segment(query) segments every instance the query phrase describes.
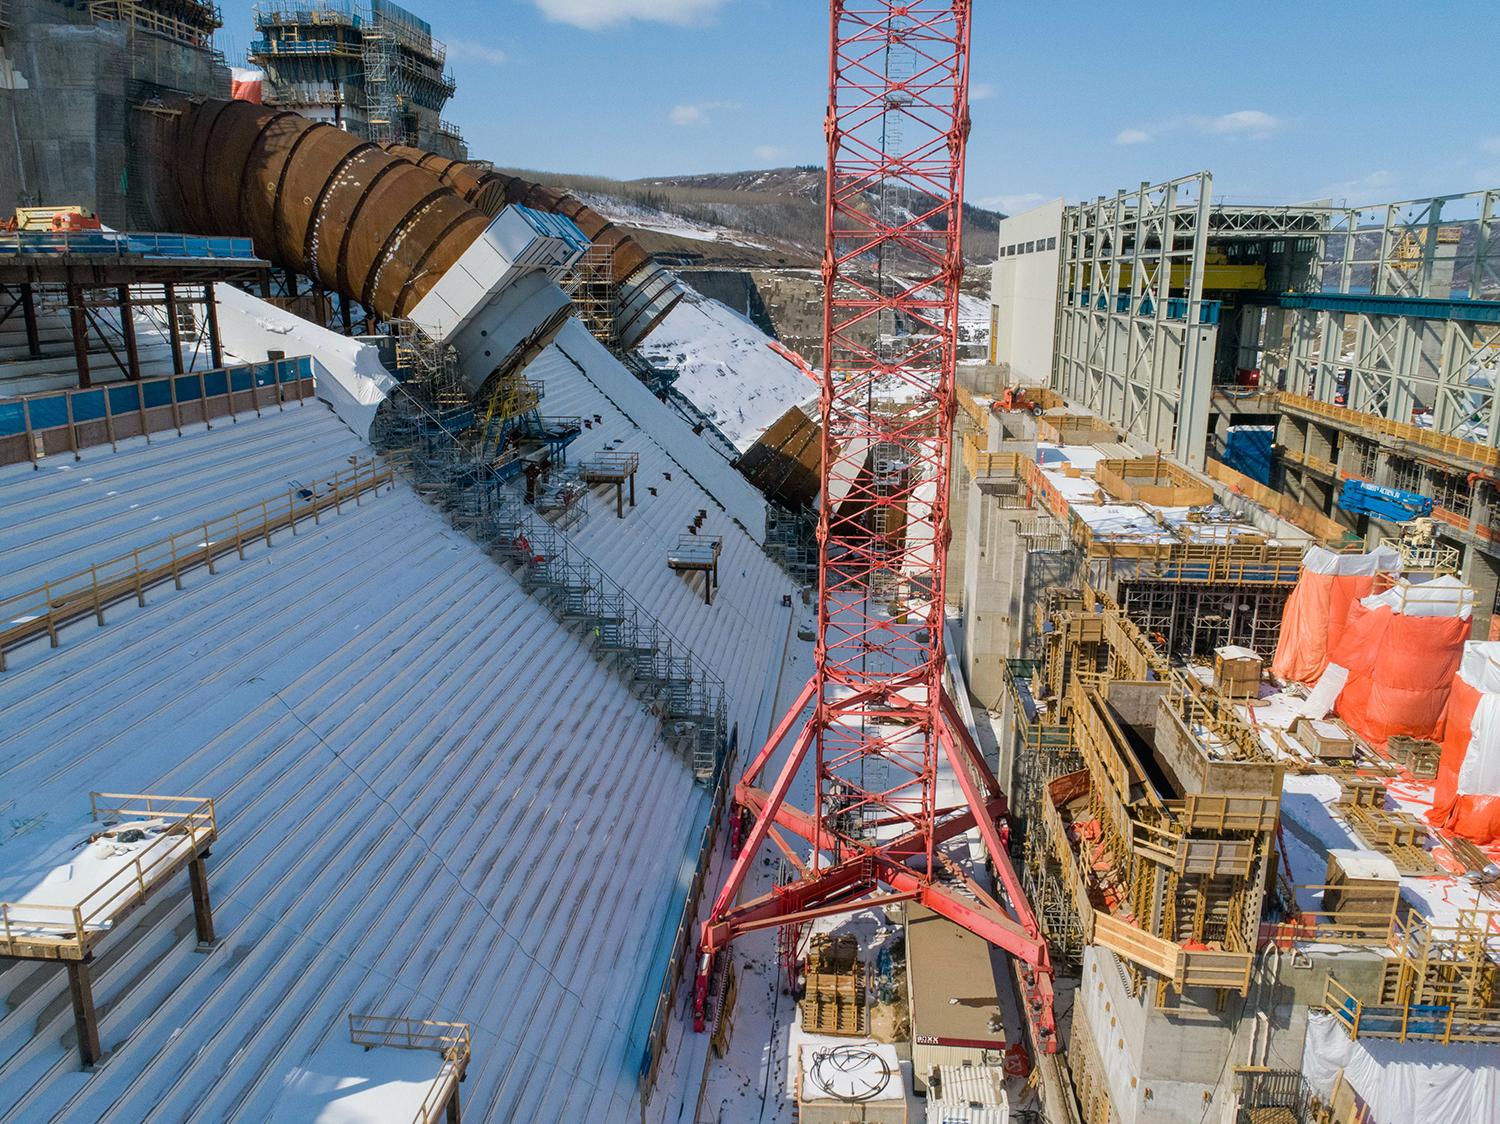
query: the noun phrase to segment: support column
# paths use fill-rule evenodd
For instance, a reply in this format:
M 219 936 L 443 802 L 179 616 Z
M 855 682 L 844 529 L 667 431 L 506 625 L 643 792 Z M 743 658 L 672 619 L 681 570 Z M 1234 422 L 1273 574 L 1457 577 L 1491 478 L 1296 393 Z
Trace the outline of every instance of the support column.
M 200 855 L 195 857 L 189 864 L 190 879 L 194 908 L 195 924 L 200 945 L 211 945 L 216 941 L 204 857 Z
M 181 337 L 175 289 L 175 285 L 168 281 L 164 286 L 170 345 L 172 354 L 172 363 L 174 374 L 179 375 L 184 373 L 181 355 Z
M 78 1038 L 78 1047 L 82 1065 L 87 1068 L 92 1066 L 103 1057 L 98 1036 L 97 1017 L 92 996 L 89 961 L 66 961 L 70 993 Z
M 215 369 L 223 368 L 223 360 L 219 325 L 215 295 L 215 282 L 206 282 L 204 288 L 204 297 L 206 318 L 209 335 L 211 366 Z
M 88 334 L 81 287 L 75 284 L 68 286 L 68 295 L 71 331 L 78 376 L 78 384 L 80 388 L 89 388 L 92 384 L 89 370 L 88 351 Z
M 42 356 L 33 286 L 29 283 L 22 283 L 21 288 L 22 307 L 29 353 L 34 358 Z
M 122 335 L 127 359 L 127 377 L 132 381 L 140 381 L 141 374 L 133 315 L 133 306 L 128 285 L 121 285 L 117 290 L 121 320 Z
M 339 298 L 340 314 L 343 334 L 348 337 L 353 335 L 352 317 L 349 305 L 349 299 L 341 294 Z
M 461 1111 L 459 1086 L 455 1084 L 448 1102 L 446 1116 L 447 1124 L 461 1124 Z

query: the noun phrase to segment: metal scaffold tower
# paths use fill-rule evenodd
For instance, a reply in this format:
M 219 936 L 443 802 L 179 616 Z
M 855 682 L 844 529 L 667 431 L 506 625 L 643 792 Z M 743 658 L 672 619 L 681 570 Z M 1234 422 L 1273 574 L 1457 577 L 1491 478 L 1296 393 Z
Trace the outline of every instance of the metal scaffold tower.
M 1022 962 L 1035 1047 L 1050 1054 L 1056 1047 L 1048 950 L 1000 839 L 998 820 L 1008 811 L 1001 789 L 944 689 L 944 596 L 961 250 L 961 207 L 967 132 L 971 5 L 969 0 L 832 0 L 825 257 L 818 639 L 813 677 L 771 734 L 735 790 L 736 803 L 753 822 L 703 929 L 694 1016 L 702 1030 L 715 954 L 744 933 L 902 901 L 916 901 L 1011 953 Z M 776 845 L 798 873 L 796 879 L 750 901 L 736 900 L 766 841 Z M 943 844 L 977 828 L 1000 884 L 993 894 L 944 851 Z M 813 772 L 812 810 L 795 809 L 787 799 L 807 761 Z M 788 739 L 786 757 L 769 788 L 760 787 L 762 774 Z M 939 782 L 956 784 L 963 799 L 945 804 Z M 808 855 L 793 848 L 783 832 L 809 843 Z

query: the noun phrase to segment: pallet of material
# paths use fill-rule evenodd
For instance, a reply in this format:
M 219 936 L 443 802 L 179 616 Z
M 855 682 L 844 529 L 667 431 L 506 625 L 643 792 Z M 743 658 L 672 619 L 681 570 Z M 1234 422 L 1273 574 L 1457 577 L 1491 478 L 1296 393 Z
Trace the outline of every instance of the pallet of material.
M 1377 778 L 1356 775 L 1340 776 L 1339 781 L 1341 793 L 1338 803 L 1375 808 L 1383 808 L 1385 799 L 1385 784 Z
M 1291 732 L 1300 744 L 1321 761 L 1352 761 L 1355 756 L 1356 737 L 1343 723 L 1336 720 L 1300 718 L 1293 723 Z
M 1414 778 L 1424 780 L 1436 779 L 1442 747 L 1435 741 L 1394 734 L 1387 742 L 1387 749 L 1391 757 L 1403 765 Z
M 1398 872 L 1403 875 L 1421 875 L 1435 872 L 1438 868 L 1424 846 L 1428 833 L 1426 824 L 1416 816 L 1402 811 L 1346 804 L 1338 807 L 1364 845 L 1392 859 Z
M 820 934 L 814 937 L 805 970 L 805 990 L 802 1002 L 802 1027 L 805 1032 L 829 1035 L 862 1036 L 868 1034 L 865 970 L 859 958 L 857 941 L 850 935 L 835 937 Z

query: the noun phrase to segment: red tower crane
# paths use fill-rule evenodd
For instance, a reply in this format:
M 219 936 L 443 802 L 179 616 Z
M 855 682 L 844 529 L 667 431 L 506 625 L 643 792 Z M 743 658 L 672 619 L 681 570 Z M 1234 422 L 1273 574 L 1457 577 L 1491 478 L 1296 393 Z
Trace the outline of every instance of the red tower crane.
M 819 610 L 814 675 L 750 764 L 734 793 L 737 807 L 753 821 L 701 933 L 694 1021 L 703 1030 L 714 956 L 739 935 L 899 901 L 918 901 L 1020 959 L 1034 1048 L 1051 1054 L 1056 1046 L 1048 949 L 999 837 L 1006 799 L 944 688 L 944 598 L 961 252 L 964 158 L 967 135 L 971 0 L 832 0 L 825 244 Z M 750 901 L 737 900 L 764 843 L 775 843 L 796 873 L 794 880 Z M 988 892 L 943 847 L 976 827 L 989 853 L 1000 891 Z M 813 761 L 811 810 L 800 810 L 787 801 L 809 756 Z M 790 747 L 768 789 L 761 777 L 790 736 Z M 798 853 L 787 834 L 810 844 Z

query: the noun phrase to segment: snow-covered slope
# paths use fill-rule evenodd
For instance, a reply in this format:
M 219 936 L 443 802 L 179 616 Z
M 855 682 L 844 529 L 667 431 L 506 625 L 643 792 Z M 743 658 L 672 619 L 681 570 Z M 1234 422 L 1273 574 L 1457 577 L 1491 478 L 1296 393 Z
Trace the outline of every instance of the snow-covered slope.
M 722 303 L 690 291 L 640 347 L 640 354 L 655 366 L 679 372 L 675 388 L 706 414 L 742 453 L 750 447 L 763 431 L 791 407 L 815 397 L 817 388 L 803 373 L 769 347 L 772 338 Z
M 80 1073 L 65 975 L 56 963 L 0 962 L 0 1120 L 269 1120 L 289 1078 L 319 1068 L 348 1041 L 349 1012 L 464 1020 L 474 1035 L 463 1106 L 474 1121 L 637 1120 L 640 1052 L 708 802 L 685 763 L 661 743 L 658 721 L 586 642 L 404 485 L 234 556 L 148 592 L 144 609 L 130 602 L 65 629 L 56 650 L 42 640 L 11 651 L 0 684 L 0 866 L 17 866 L 57 828 L 87 830 L 90 790 L 215 797 L 220 838 L 206 864 L 220 945 L 197 953 L 185 874 L 104 941 L 92 976 L 107 1064 Z M 358 442 L 331 411 L 314 403 L 177 438 L 92 451 L 70 472 L 36 473 L 26 464 L 0 469 L 0 509 L 8 513 L 5 549 L 31 558 L 53 548 L 75 570 L 93 535 L 98 556 L 285 491 L 286 477 L 344 457 Z M 778 599 L 766 588 L 753 610 L 769 621 Z M 601 539 L 623 554 L 635 540 L 602 534 Z

